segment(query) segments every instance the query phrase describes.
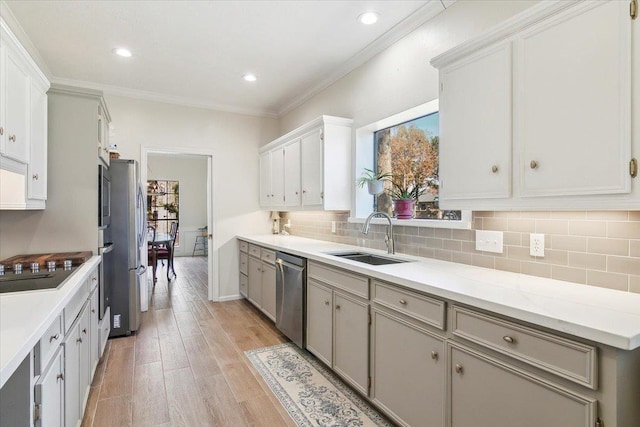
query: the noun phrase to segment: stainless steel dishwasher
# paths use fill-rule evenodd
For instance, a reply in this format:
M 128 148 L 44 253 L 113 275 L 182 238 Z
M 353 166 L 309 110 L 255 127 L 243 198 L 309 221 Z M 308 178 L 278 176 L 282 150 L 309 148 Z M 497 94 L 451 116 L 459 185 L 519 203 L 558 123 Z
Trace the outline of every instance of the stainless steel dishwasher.
M 285 335 L 301 348 L 304 348 L 305 340 L 306 286 L 306 259 L 277 251 L 276 259 L 276 327 Z

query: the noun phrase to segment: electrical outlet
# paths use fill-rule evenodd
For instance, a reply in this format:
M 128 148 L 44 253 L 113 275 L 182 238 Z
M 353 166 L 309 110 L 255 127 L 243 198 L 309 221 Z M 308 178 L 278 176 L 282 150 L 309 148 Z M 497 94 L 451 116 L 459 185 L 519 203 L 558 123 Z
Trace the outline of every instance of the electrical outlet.
M 503 253 L 503 232 L 499 231 L 476 230 L 476 250 L 481 251 L 499 253 Z
M 331 231 L 332 233 L 336 233 L 336 221 L 331 221 Z
M 544 239 L 544 234 L 532 233 L 530 236 L 530 255 L 538 257 L 544 257 L 544 248 L 545 244 Z

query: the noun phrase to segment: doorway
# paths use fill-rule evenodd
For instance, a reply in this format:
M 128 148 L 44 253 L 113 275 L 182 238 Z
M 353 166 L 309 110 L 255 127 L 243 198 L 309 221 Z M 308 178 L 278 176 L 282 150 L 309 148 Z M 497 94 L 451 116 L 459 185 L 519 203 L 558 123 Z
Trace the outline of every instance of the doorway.
M 141 151 L 141 180 L 144 184 L 151 180 L 157 182 L 158 188 L 162 187 L 163 191 L 156 192 L 164 194 L 162 198 L 154 197 L 154 206 L 146 206 L 147 212 L 154 224 L 161 228 L 173 221 L 179 222 L 179 242 L 177 243 L 176 256 L 192 256 L 197 236 L 205 235 L 207 251 L 203 251 L 200 245 L 195 253 L 206 259 L 207 271 L 207 292 L 209 300 L 217 301 L 219 296 L 219 283 L 215 239 L 215 222 L 213 216 L 213 188 L 212 177 L 213 153 L 209 150 L 183 147 L 176 149 L 149 147 L 142 146 Z M 152 282 L 148 281 L 141 291 L 141 310 L 148 310 L 152 287 Z M 162 274 L 162 268 L 156 274 Z

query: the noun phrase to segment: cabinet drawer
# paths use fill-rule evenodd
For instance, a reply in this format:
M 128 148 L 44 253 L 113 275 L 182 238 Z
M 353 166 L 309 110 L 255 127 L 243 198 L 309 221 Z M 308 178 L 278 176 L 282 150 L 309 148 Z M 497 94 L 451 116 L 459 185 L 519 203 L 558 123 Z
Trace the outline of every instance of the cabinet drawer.
M 248 255 L 244 253 L 240 253 L 239 270 L 242 273 L 246 275 L 248 274 Z
M 248 294 L 248 277 L 244 274 L 240 274 L 239 286 L 239 290 L 240 294 L 246 297 Z
M 49 361 L 56 351 L 63 339 L 64 335 L 62 328 L 62 319 L 59 314 L 53 321 L 41 338 L 39 342 L 39 351 L 36 363 L 35 370 L 38 374 L 42 372 L 49 362 Z
M 266 249 L 261 249 L 261 258 L 262 260 L 271 264 L 274 264 L 276 255 L 274 251 Z
M 529 364 L 595 390 L 597 386 L 597 353 L 595 347 L 584 344 L 536 330 L 507 321 L 453 305 L 452 310 L 452 331 L 454 335 L 482 345 L 504 354 L 508 355 Z
M 309 263 L 308 268 L 308 277 L 313 278 L 327 284 L 344 290 L 367 299 L 369 298 L 368 278 L 366 277 L 353 274 L 337 269 L 320 264 L 313 263 Z
M 378 281 L 374 281 L 373 293 L 374 291 L 373 301 L 379 304 L 393 309 L 423 322 L 444 330 L 445 320 L 445 302 L 431 298 L 409 291 L 401 289 L 393 285 L 383 283 Z
M 255 257 L 260 258 L 261 252 L 261 248 L 258 246 L 251 244 L 249 244 L 249 250 L 248 250 L 250 255 Z
M 64 328 L 65 336 L 69 329 L 80 312 L 84 304 L 87 300 L 89 295 L 88 284 L 91 280 L 89 277 L 82 286 L 78 288 L 76 293 L 67 304 L 64 310 Z
M 240 240 L 239 243 L 239 247 L 240 251 L 246 253 L 248 252 L 248 248 L 249 244 L 247 242 Z

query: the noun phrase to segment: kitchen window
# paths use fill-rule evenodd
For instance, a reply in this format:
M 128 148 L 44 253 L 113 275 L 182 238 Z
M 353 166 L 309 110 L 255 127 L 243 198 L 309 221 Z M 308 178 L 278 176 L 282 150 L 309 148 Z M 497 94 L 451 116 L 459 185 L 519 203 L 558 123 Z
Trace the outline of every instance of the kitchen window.
M 424 191 L 417 200 L 414 220 L 397 220 L 398 225 L 444 228 L 471 228 L 471 212 L 440 210 L 438 196 L 439 179 L 438 173 L 439 123 L 438 100 L 434 100 L 363 127 L 356 130 L 356 147 L 355 176 L 356 180 L 365 168 L 382 173 L 390 173 L 396 177 L 410 164 L 421 172 Z M 368 195 L 367 189 L 356 188 L 355 204 L 351 214 L 350 222 L 360 222 L 375 210 L 385 212 L 393 217 L 393 203 L 388 191 L 392 186 L 390 182 L 385 182 L 385 192 L 377 196 Z
M 148 224 L 156 228 L 156 232 L 169 234 L 172 222 L 179 222 L 179 181 L 163 180 L 149 180 L 147 183 L 147 220 Z M 176 245 L 179 246 L 179 231 L 176 240 Z

